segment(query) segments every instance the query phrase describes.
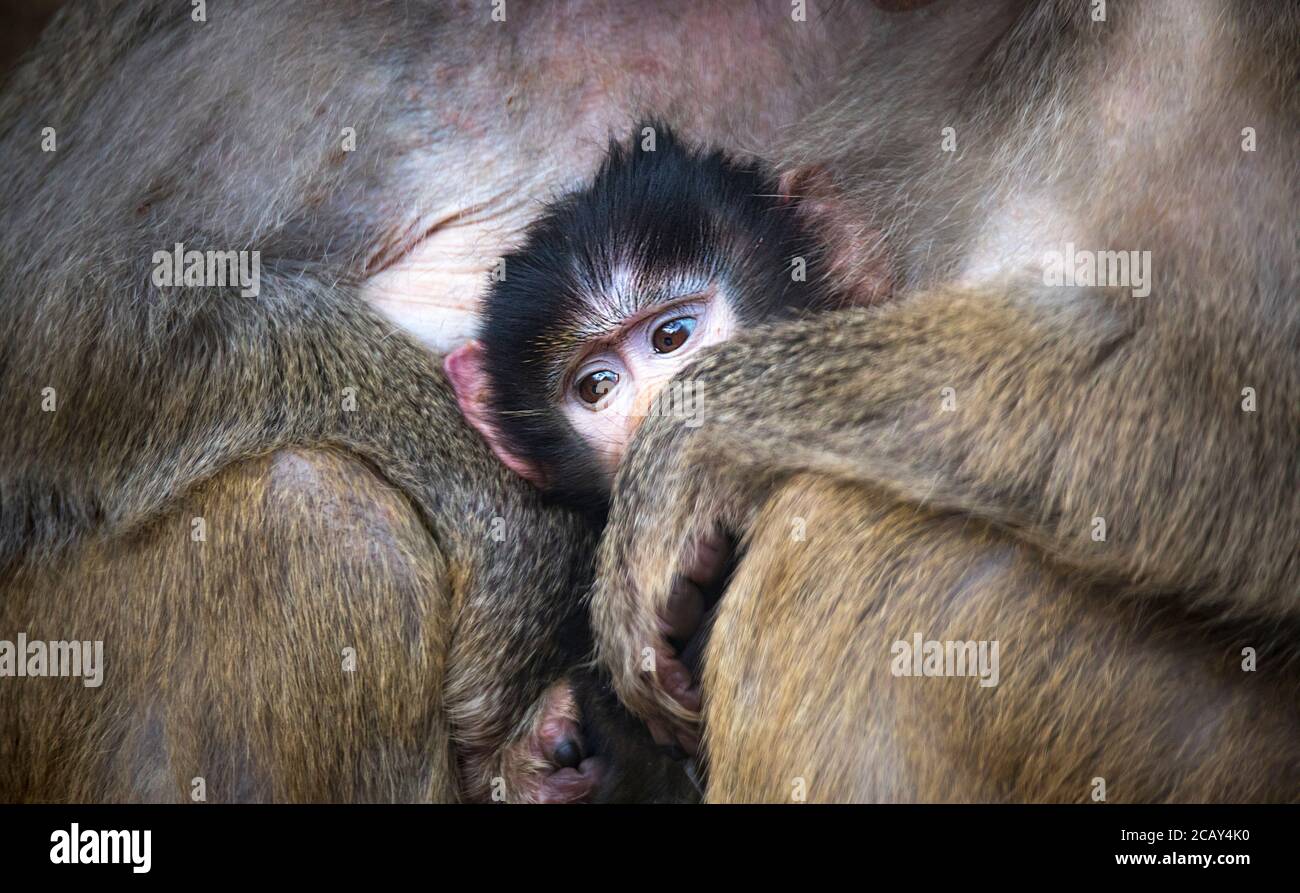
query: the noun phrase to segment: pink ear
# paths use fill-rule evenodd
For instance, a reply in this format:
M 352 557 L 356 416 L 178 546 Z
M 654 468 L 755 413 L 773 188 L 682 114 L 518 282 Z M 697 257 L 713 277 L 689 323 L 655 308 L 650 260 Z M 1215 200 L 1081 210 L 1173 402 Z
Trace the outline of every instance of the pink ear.
M 880 229 L 864 224 L 857 215 L 851 215 L 830 172 L 822 166 L 814 164 L 788 170 L 780 176 L 778 187 L 781 202 L 793 206 L 801 219 L 827 246 L 831 277 L 848 288 L 844 297 L 847 304 L 868 305 L 887 300 L 892 293 L 894 285 L 894 264 L 886 246 L 884 233 Z
M 831 199 L 835 192 L 834 185 L 827 171 L 822 165 L 810 164 L 787 169 L 779 175 L 778 190 L 780 200 L 784 203 L 793 203 L 798 202 L 809 203 Z
M 494 422 L 489 401 L 489 384 L 483 364 L 483 346 L 476 340 L 472 340 L 444 357 L 444 368 L 456 394 L 458 404 L 467 422 L 477 430 L 500 460 L 510 469 L 538 487 L 545 487 L 545 477 L 535 464 L 511 451 L 506 445 Z

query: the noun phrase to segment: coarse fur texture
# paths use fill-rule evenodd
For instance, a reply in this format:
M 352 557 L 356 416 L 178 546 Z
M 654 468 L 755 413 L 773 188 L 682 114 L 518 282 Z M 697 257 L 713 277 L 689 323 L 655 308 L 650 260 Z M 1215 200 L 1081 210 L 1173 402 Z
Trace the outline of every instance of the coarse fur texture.
M 1077 800 L 1089 778 L 1122 771 L 1124 800 L 1295 799 L 1300 791 L 1300 689 L 1295 634 L 1300 605 L 1300 365 L 1300 264 L 1292 226 L 1300 181 L 1288 140 L 1300 126 L 1300 99 L 1295 90 L 1300 11 L 1209 2 L 1110 4 L 1107 22 L 1091 22 L 1085 5 L 1045 2 L 937 6 L 898 14 L 865 41 L 860 69 L 836 99 L 791 133 L 789 164 L 821 163 L 842 189 L 840 218 L 882 228 L 897 264 L 897 300 L 732 340 L 681 373 L 708 384 L 709 408 L 699 428 L 647 418 L 619 471 L 592 606 L 602 656 L 626 704 L 688 745 L 703 731 L 709 763 L 724 768 L 710 799 L 784 799 L 796 740 L 826 799 L 934 799 L 947 787 L 957 799 Z M 697 547 L 719 527 L 747 544 L 704 653 L 700 691 L 661 626 Z M 971 681 L 885 678 L 889 641 L 919 630 L 1004 641 L 1008 692 L 970 689 Z M 1068 242 L 1087 249 L 1151 250 L 1150 292 L 1046 285 L 1043 254 Z M 943 713 L 960 748 L 917 745 Z M 1273 655 L 1253 673 L 1241 671 L 1242 647 Z M 1244 152 L 1244 126 L 1267 144 Z M 1024 757 L 1020 776 L 992 771 Z M 955 152 L 941 150 L 946 126 L 954 128 Z M 791 535 L 806 521 L 807 543 Z
M 715 518 L 770 550 L 745 553 L 718 621 L 734 610 L 745 635 L 714 636 L 705 657 L 707 745 L 721 785 L 715 798 L 783 798 L 789 746 L 772 746 L 784 728 L 827 727 L 802 741 L 802 767 L 853 764 L 841 788 L 818 785 L 813 796 L 864 800 L 975 790 L 987 769 L 966 756 L 1002 754 L 1001 766 L 1063 728 L 1076 744 L 1044 749 L 1022 774 L 996 773 L 1004 799 L 1070 799 L 1050 779 L 1091 755 L 1083 746 L 1116 728 L 1113 754 L 1136 754 L 1143 742 L 1182 739 L 1193 762 L 1170 762 L 1167 786 L 1148 777 L 1124 788 L 1150 799 L 1295 797 L 1296 183 L 1284 135 L 1296 132 L 1295 13 L 1274 7 L 1187 3 L 1108 4 L 1108 25 L 1075 2 L 944 4 L 888 17 L 850 2 L 790 29 L 787 4 L 664 4 L 669 14 L 649 24 L 645 5 L 511 2 L 509 24 L 488 23 L 478 4 L 280 3 L 231 6 L 199 28 L 171 3 L 69 4 L 0 97 L 0 605 L 21 624 L 48 616 L 58 636 L 101 637 L 119 649 L 136 616 L 160 618 L 158 643 L 193 643 L 151 586 L 206 571 L 197 600 L 219 617 L 225 597 L 220 568 L 249 569 L 230 578 L 243 591 L 234 617 L 285 596 L 328 609 L 302 621 L 200 646 L 244 678 L 281 679 L 264 694 L 222 679 L 216 719 L 173 713 L 167 731 L 150 731 L 149 686 L 115 693 L 91 730 L 78 719 L 92 691 L 44 686 L 73 680 L 26 680 L 0 714 L 15 798 L 174 799 L 206 770 L 223 779 L 214 798 L 480 797 L 505 765 L 522 765 L 535 754 L 526 744 L 570 657 L 556 639 L 582 525 L 545 507 L 497 466 L 458 419 L 435 361 L 357 299 L 362 277 L 400 255 L 413 238 L 484 237 L 492 257 L 513 246 L 536 200 L 587 181 L 632 108 L 653 108 L 702 143 L 761 142 L 816 101 L 847 55 L 862 60 L 840 96 L 791 133 L 790 165 L 823 164 L 842 192 L 850 262 L 878 229 L 899 254 L 899 303 L 721 348 L 704 429 L 682 432 L 652 421 L 625 470 L 595 607 L 619 689 L 649 715 L 672 707 L 626 673 L 657 642 L 656 604 L 699 527 Z M 997 612 L 1008 582 L 1041 584 L 1020 603 L 1042 649 L 1068 644 L 1079 609 L 1127 644 L 1051 664 L 1031 708 L 1007 709 L 991 729 L 941 702 L 869 730 L 916 733 L 940 711 L 959 717 L 962 752 L 918 748 L 912 774 L 945 781 L 874 786 L 893 764 L 855 750 L 862 726 L 835 729 L 825 704 L 859 718 L 876 693 L 844 677 L 889 655 L 865 653 L 847 667 L 842 650 L 882 641 L 850 625 L 827 632 L 826 618 L 893 582 L 900 597 L 870 601 L 904 637 L 916 620 L 907 597 L 987 560 L 994 573 L 962 578 L 969 604 Z M 428 615 L 410 603 L 459 591 L 464 611 L 421 639 L 460 644 L 388 669 L 383 692 L 368 688 L 339 718 L 344 673 L 306 694 L 272 659 L 286 654 L 285 634 L 310 629 L 332 673 L 352 604 L 372 604 L 381 624 L 358 631 L 360 671 L 368 643 L 406 662 L 411 652 L 387 638 L 387 621 Z M 1040 240 L 1095 248 L 1155 248 L 1154 292 L 1147 298 L 1045 289 L 1024 277 L 1041 261 Z M 263 252 L 263 289 L 257 300 L 231 290 L 155 290 L 147 283 L 151 252 L 176 243 Z M 339 530 L 309 480 L 262 512 L 254 482 L 300 446 L 349 456 L 340 474 L 317 476 L 330 497 L 378 506 Z M 178 742 L 167 785 L 135 784 L 113 764 L 83 780 L 62 774 L 64 760 L 92 768 L 106 741 Z M 1214 666 L 1214 651 L 1177 619 L 1199 612 L 1216 643 L 1226 614 L 1266 618 L 1245 641 L 1258 641 L 1260 670 L 1241 679 Z M 300 774 L 259 781 L 284 767 L 189 767 L 205 720 L 263 754 L 287 754 Z M 295 723 L 429 743 L 423 758 L 338 759 L 335 737 L 298 739 Z M 1211 669 L 1123 687 L 1106 675 L 1165 644 Z M 1133 615 L 1088 607 L 1084 594 L 1165 609 L 1176 621 L 1147 638 L 1124 625 Z M 384 526 L 401 542 L 380 560 L 346 561 L 361 529 Z M 210 545 L 245 530 L 227 558 L 167 538 L 209 518 Z M 1202 739 L 1170 719 L 1240 716 L 1241 704 L 1266 718 L 1246 729 L 1232 719 Z M 807 543 L 823 535 L 818 553 L 791 553 L 789 510 L 813 520 Z M 109 665 L 154 685 L 173 655 Z M 744 664 L 770 616 L 779 660 Z M 786 685 L 781 702 L 819 709 L 756 708 L 750 694 Z M 881 500 L 918 527 L 872 524 Z M 796 472 L 847 479 L 844 489 L 816 489 Z M 1105 543 L 1088 537 L 1094 512 L 1111 520 Z M 62 741 L 25 737 L 24 724 L 65 732 Z M 39 152 L 41 127 L 59 131 L 59 151 Z M 1258 129 L 1261 152 L 1239 147 L 1243 125 Z M 940 129 L 953 125 L 959 152 L 941 154 Z M 1259 412 L 1239 408 L 1241 387 L 1259 390 Z M 426 667 L 427 698 L 401 705 Z M 934 553 L 904 551 L 895 580 L 890 562 L 914 538 Z M 1271 778 L 1234 773 L 1233 766 L 1277 766 Z M 506 520 L 503 552 L 490 543 L 493 519 Z M 957 413 L 941 413 L 941 387 L 954 387 Z M 41 413 L 42 388 L 53 387 L 59 410 Z M 779 22 L 789 39 L 772 40 L 757 23 Z M 806 488 L 818 505 L 776 501 Z M 339 148 L 345 127 L 359 135 L 354 153 Z M 357 412 L 343 411 L 343 388 L 355 388 Z M 343 569 L 329 580 L 312 576 L 327 561 Z
M 718 802 L 982 802 L 1094 803 L 1101 777 L 1106 803 L 1294 801 L 1300 791 L 1300 767 L 1293 644 L 1268 624 L 1215 624 L 1169 603 L 1116 598 L 1112 590 L 1079 582 L 1043 561 L 1037 550 L 959 515 L 915 510 L 869 489 L 812 475 L 791 477 L 763 505 L 742 563 L 718 609 L 711 635 L 719 645 L 706 660 L 703 681 L 709 801 Z M 1001 677 L 993 688 L 971 677 L 900 678 L 891 674 L 892 645 L 917 633 L 937 641 L 998 642 Z M 1243 647 L 1258 649 L 1259 672 L 1242 673 Z M 803 518 L 806 537 L 792 540 L 792 518 Z
M 582 727 L 583 746 L 607 758 L 609 773 L 591 799 L 638 801 L 690 797 L 690 785 L 621 715 L 599 681 L 583 666 L 550 669 L 567 654 L 543 636 L 529 647 L 539 677 L 557 681 L 500 733 L 475 727 L 482 708 L 473 699 L 494 683 L 476 654 L 496 653 L 505 627 L 466 603 L 476 571 L 457 548 L 444 552 L 408 499 L 361 460 L 337 451 L 286 450 L 225 468 L 145 527 L 129 535 L 99 541 L 57 566 L 24 567 L 6 584 L 0 606 L 0 628 L 43 639 L 104 638 L 102 686 L 88 689 L 75 679 L 10 679 L 0 690 L 0 713 L 13 731 L 0 738 L 0 790 L 5 801 L 87 802 L 213 802 L 452 802 L 473 797 L 496 776 L 508 802 L 542 801 L 556 792 L 536 783 L 553 771 L 534 740 L 551 690 L 570 700 L 565 712 Z M 512 743 L 491 761 L 467 732 L 498 735 Z M 459 764 L 469 756 L 468 770 L 488 775 L 462 786 Z M 204 539 L 193 539 L 195 517 L 205 521 Z M 549 547 L 558 559 L 566 545 L 558 540 Z

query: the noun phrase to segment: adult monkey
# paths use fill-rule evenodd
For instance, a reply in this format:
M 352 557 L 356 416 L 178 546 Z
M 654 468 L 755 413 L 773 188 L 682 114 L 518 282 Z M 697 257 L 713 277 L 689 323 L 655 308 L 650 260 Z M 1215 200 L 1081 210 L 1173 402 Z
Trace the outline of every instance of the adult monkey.
M 1158 2 L 1098 5 L 1050 1 L 931 6 L 868 30 L 861 69 L 838 98 L 796 131 L 785 157 L 829 173 L 808 178 L 842 244 L 850 289 L 859 232 L 885 228 L 898 288 L 894 302 L 736 339 L 682 375 L 705 383 L 707 421 L 695 430 L 655 417 L 639 430 L 617 481 L 593 611 L 603 656 L 626 703 L 690 750 L 702 715 L 712 799 L 808 799 L 1121 800 L 1294 799 L 1300 791 L 1300 681 L 1294 656 L 1300 600 L 1300 460 L 1300 314 L 1293 214 L 1300 192 L 1294 155 L 1300 100 L 1294 89 L 1300 14 L 1293 6 Z M 893 642 L 924 639 L 1001 641 L 1001 682 L 992 689 L 968 679 L 895 679 Z M 1051 287 L 1045 257 L 1069 244 L 1086 250 L 1150 250 L 1147 276 L 1104 288 Z M 715 524 L 740 536 L 746 549 L 718 609 L 698 683 L 678 651 L 700 630 L 704 585 L 720 571 L 706 544 Z
M 0 114 L 6 202 L 0 245 L 0 387 L 10 417 L 0 433 L 0 602 L 6 635 L 105 641 L 104 693 L 5 679 L 1 709 L 5 799 L 165 799 L 191 796 L 192 779 L 202 776 L 209 799 L 485 799 L 499 776 L 510 800 L 603 796 L 603 785 L 573 780 L 600 733 L 599 700 L 569 672 L 582 646 L 564 632 L 578 615 L 583 533 L 572 516 L 546 511 L 457 420 L 436 359 L 395 328 L 392 320 L 441 347 L 444 302 L 465 299 L 531 216 L 533 201 L 590 177 L 607 143 L 644 106 L 670 117 L 686 137 L 722 143 L 767 140 L 801 108 L 813 106 L 849 57 L 853 4 L 834 20 L 792 21 L 789 4 L 666 4 L 647 19 L 638 4 L 210 3 L 201 22 L 188 4 L 160 2 L 69 4 L 6 83 Z M 191 250 L 260 252 L 260 289 L 154 285 L 155 255 L 179 242 Z M 634 796 L 672 795 L 672 777 L 650 760 Z M 356 678 L 335 668 L 355 648 Z

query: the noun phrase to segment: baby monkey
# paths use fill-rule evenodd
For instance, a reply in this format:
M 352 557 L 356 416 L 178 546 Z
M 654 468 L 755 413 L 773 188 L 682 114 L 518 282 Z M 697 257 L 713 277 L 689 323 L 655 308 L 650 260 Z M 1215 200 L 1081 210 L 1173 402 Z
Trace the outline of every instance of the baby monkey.
M 465 415 L 507 466 L 561 500 L 597 510 L 605 504 L 613 474 L 633 432 L 661 387 L 704 349 L 754 325 L 836 305 L 827 282 L 825 252 L 812 235 L 797 200 L 759 166 L 682 145 L 666 127 L 649 122 L 638 126 L 628 147 L 614 142 L 592 185 L 552 203 L 526 233 L 522 247 L 504 258 L 504 276 L 487 293 L 477 339 L 447 356 L 445 365 Z

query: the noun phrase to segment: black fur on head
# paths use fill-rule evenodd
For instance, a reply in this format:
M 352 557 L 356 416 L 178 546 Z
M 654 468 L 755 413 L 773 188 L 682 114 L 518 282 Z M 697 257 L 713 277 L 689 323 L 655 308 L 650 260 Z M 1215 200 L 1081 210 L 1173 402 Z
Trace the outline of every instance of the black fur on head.
M 654 121 L 638 124 L 627 147 L 614 142 L 592 185 L 550 204 L 528 230 L 522 247 L 505 257 L 505 278 L 490 285 L 479 331 L 491 396 L 491 408 L 499 433 L 513 450 L 537 463 L 547 476 L 547 490 L 562 500 L 599 510 L 607 498 L 607 486 L 593 452 L 554 405 L 563 387 L 562 370 L 594 318 L 623 318 L 671 297 L 684 280 L 720 284 L 735 301 L 731 309 L 742 326 L 832 305 L 824 274 L 824 251 L 801 223 L 794 200 L 780 196 L 777 180 L 755 165 L 734 161 L 720 152 L 695 151 L 681 146 L 668 128 Z M 797 256 L 806 261 L 806 279 L 794 282 L 791 265 Z M 643 149 L 644 128 L 654 129 L 654 151 Z

